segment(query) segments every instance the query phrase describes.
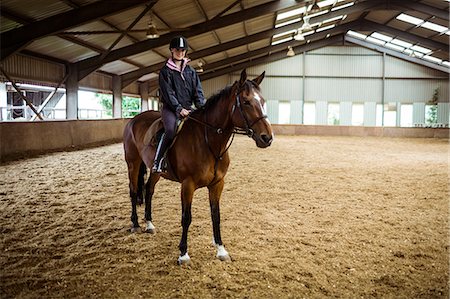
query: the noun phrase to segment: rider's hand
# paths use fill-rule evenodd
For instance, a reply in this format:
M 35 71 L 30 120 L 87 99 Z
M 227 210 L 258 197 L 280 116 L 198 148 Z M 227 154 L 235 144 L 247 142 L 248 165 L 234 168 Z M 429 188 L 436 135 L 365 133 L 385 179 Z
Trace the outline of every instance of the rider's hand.
M 180 112 L 180 116 L 184 118 L 185 117 L 189 115 L 191 111 L 183 108 Z

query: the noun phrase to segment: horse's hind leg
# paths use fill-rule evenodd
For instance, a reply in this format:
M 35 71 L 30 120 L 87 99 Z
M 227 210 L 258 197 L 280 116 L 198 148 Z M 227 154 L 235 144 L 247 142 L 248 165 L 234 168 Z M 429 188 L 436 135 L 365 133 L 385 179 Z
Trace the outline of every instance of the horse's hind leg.
M 156 173 L 151 173 L 145 186 L 146 190 L 145 195 L 145 213 L 146 225 L 146 229 L 145 231 L 152 234 L 155 232 L 155 228 L 152 222 L 152 199 L 154 192 L 156 183 L 160 180 L 160 175 Z
M 132 225 L 131 232 L 137 232 L 140 226 L 139 227 L 137 212 L 137 200 L 138 196 L 137 192 L 138 188 L 138 179 L 140 166 L 142 161 L 138 160 L 136 161 L 129 161 L 127 160 L 129 180 L 129 184 L 131 203 L 132 207 L 131 216 Z
M 228 253 L 225 249 L 222 242 L 220 228 L 220 199 L 224 185 L 224 180 L 222 180 L 214 184 L 215 185 L 208 186 L 211 215 L 213 226 L 213 242 L 217 249 L 217 253 L 216 257 L 223 261 L 230 261 L 231 259 Z
M 138 181 L 137 188 L 137 204 L 141 205 L 143 203 L 144 199 L 144 189 L 145 175 L 147 172 L 147 168 L 145 164 L 145 163 L 142 162 L 139 169 Z

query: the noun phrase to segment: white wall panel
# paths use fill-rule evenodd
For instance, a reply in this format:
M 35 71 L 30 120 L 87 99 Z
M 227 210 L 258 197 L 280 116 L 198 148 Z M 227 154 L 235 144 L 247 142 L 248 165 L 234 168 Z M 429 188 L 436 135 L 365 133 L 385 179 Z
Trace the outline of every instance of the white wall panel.
M 375 126 L 376 124 L 376 102 L 365 102 L 364 105 L 364 126 Z
M 325 101 L 316 101 L 316 110 L 315 108 L 316 115 L 315 120 L 316 118 L 316 124 L 319 125 L 327 125 L 328 121 L 328 103 Z
M 386 65 L 385 76 L 389 78 L 390 77 L 407 78 L 426 78 L 443 77 L 447 75 L 439 71 L 409 62 L 387 55 L 386 56 Z
M 264 70 L 266 73 L 266 75 L 289 76 L 300 76 L 303 72 L 302 60 L 302 55 L 297 55 L 292 57 L 291 57 L 274 62 L 253 67 L 249 67 L 247 70 L 247 74 L 255 76 L 260 75 Z
M 278 124 L 279 108 L 279 103 L 278 101 L 269 100 L 267 103 L 266 108 L 267 106 L 267 114 L 270 122 L 274 124 Z
M 344 101 L 359 102 L 372 101 L 381 102 L 382 94 L 382 79 L 371 79 L 357 78 L 353 79 L 345 78 L 306 78 L 306 97 L 305 101 L 332 101 L 337 102 Z
M 427 102 L 432 99 L 433 94 L 435 89 L 439 87 L 439 101 L 448 101 L 448 80 L 419 80 L 397 79 L 386 79 L 386 95 L 385 102 L 400 102 L 404 103 L 423 102 Z
M 382 77 L 382 56 L 376 56 L 372 55 L 368 56 L 348 55 L 319 55 L 307 54 L 305 64 L 307 76 L 322 76 L 345 77 Z
M 224 75 L 219 77 L 208 80 L 203 81 L 201 82 L 203 89 L 205 97 L 205 98 L 209 98 L 211 96 L 215 94 L 224 88 L 229 84 L 229 77 L 228 75 Z
M 450 117 L 449 110 L 449 103 L 438 103 L 437 112 L 437 123 L 444 124 L 449 124 Z
M 302 117 L 303 111 L 302 113 L 303 106 L 302 101 L 291 101 L 290 114 L 291 125 L 292 124 L 302 124 Z
M 421 103 L 413 103 L 413 125 L 418 124 L 424 124 L 425 122 L 425 103 L 423 102 Z
M 261 84 L 262 94 L 266 100 L 290 101 L 301 100 L 302 98 L 302 79 L 289 77 L 287 78 L 270 77 L 265 79 Z
M 340 125 L 352 125 L 352 102 L 340 102 L 339 116 L 340 121 Z

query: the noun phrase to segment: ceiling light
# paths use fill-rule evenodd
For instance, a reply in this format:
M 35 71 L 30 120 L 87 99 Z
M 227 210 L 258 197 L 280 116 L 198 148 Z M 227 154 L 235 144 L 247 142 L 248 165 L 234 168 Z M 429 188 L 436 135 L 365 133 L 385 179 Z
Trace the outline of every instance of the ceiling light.
M 298 31 L 297 29 L 297 33 L 294 35 L 294 39 L 298 41 L 304 41 L 305 39 L 302 33 L 302 30 L 300 29 Z
M 316 13 L 320 11 L 321 10 L 319 6 L 315 0 L 310 10 L 311 13 Z
M 197 64 L 198 68 L 196 70 L 197 73 L 201 73 L 204 72 L 203 67 L 202 69 L 203 63 L 200 61 L 198 61 Z
M 159 34 L 155 25 L 151 24 L 149 24 L 149 26 L 146 32 L 146 37 L 150 39 L 154 39 L 159 38 L 160 35 Z
M 155 39 L 160 37 L 159 33 L 156 27 L 153 23 L 152 11 L 151 13 L 150 11 L 149 18 L 148 27 L 146 31 L 146 37 L 150 39 Z
M 293 50 L 291 46 L 288 46 L 287 56 L 290 57 L 291 57 L 295 56 L 295 52 Z
M 308 19 L 305 15 L 305 17 L 303 17 L 303 24 L 301 29 L 304 30 L 311 30 L 312 28 L 312 27 L 309 22 L 309 17 Z

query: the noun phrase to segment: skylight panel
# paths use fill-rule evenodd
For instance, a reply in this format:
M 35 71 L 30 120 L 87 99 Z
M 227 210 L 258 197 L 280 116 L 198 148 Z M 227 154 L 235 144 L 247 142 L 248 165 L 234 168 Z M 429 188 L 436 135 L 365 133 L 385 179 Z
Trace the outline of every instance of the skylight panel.
M 337 1 L 335 0 L 323 0 L 325 1 L 317 2 L 317 3 L 320 8 L 334 4 Z
M 440 63 L 438 64 L 442 63 L 442 60 L 436 57 L 429 55 L 427 55 L 423 57 L 425 59 L 436 63 Z
M 296 15 L 300 15 L 305 13 L 306 11 L 306 7 L 302 7 L 300 8 L 295 9 L 282 13 L 278 14 L 277 17 L 277 21 L 280 20 L 288 18 Z
M 389 36 L 383 34 L 377 33 L 379 32 L 375 32 L 371 34 L 372 37 L 388 42 L 390 42 L 393 38 Z
M 448 61 L 443 61 L 442 64 L 448 67 L 450 67 L 450 62 Z
M 283 39 L 282 39 L 272 42 L 271 46 L 272 45 L 275 45 L 289 41 L 290 41 L 294 38 L 291 36 Z
M 421 25 L 421 27 L 423 27 L 437 32 L 441 32 L 440 33 L 448 30 L 448 28 L 431 22 L 426 22 Z
M 403 13 L 396 17 L 399 20 L 410 23 L 416 25 L 422 24 L 424 21 L 424 20 L 405 14 L 404 14 Z
M 410 48 L 410 49 L 426 54 L 430 53 L 433 51 L 430 49 L 419 46 L 415 45 Z
M 297 31 L 293 29 L 294 30 L 291 30 L 284 32 L 274 35 L 273 36 L 274 39 L 280 37 L 290 34 L 294 33 Z
M 405 50 L 406 49 L 402 47 L 391 43 L 386 43 L 385 46 L 386 47 L 390 48 L 397 51 L 401 52 Z
M 352 6 L 353 4 L 354 6 L 354 2 L 349 2 L 351 3 L 347 3 L 339 6 L 337 6 L 334 7 L 330 10 L 333 11 L 341 9 Z
M 301 18 L 296 18 L 282 23 L 276 24 L 275 27 L 276 28 L 282 27 L 293 23 L 300 22 L 301 20 Z
M 341 16 L 334 17 L 323 21 L 323 23 L 327 23 L 339 20 L 345 17 L 343 16 L 345 15 L 339 15 Z
M 353 37 L 355 37 L 361 39 L 365 39 L 367 36 L 357 32 L 349 30 L 347 33 L 349 35 Z
M 402 46 L 403 47 L 408 48 L 412 46 L 412 44 L 398 39 L 393 39 L 391 42 L 391 43 Z
M 368 41 L 372 43 L 374 43 L 380 45 L 384 45 L 385 43 L 384 41 L 374 38 L 370 36 L 369 36 L 365 39 Z
M 333 24 L 332 25 L 321 27 L 316 30 L 316 32 L 319 32 L 327 30 L 332 28 L 336 26 L 337 25 Z

